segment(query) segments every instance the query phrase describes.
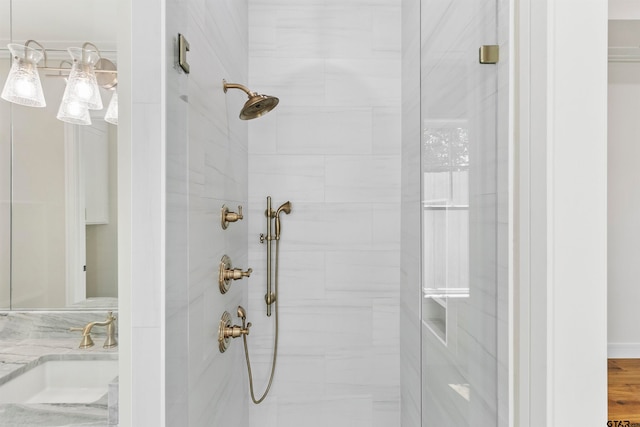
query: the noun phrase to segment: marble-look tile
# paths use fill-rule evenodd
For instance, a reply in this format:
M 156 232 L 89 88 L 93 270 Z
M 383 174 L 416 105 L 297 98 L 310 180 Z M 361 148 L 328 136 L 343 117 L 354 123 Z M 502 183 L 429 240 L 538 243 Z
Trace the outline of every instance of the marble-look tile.
M 395 250 L 395 256 L 389 258 L 389 261 L 394 263 L 394 265 L 399 266 L 397 259 L 399 259 L 400 244 L 401 236 L 398 229 L 398 224 L 394 224 L 393 218 L 399 218 L 401 209 L 399 204 L 394 200 L 390 200 L 389 203 L 377 203 L 373 205 L 373 225 L 375 232 L 375 237 L 373 245 L 373 249 L 380 250 Z
M 400 105 L 400 66 L 399 61 L 390 61 L 386 59 L 330 59 L 326 60 L 326 97 L 328 105 L 357 107 L 364 106 L 380 107 Z
M 400 402 L 398 398 L 393 401 L 378 401 L 374 400 L 373 405 L 373 420 L 372 427 L 381 427 L 406 425 L 409 426 L 418 426 L 420 423 L 414 424 L 409 421 L 410 420 L 403 419 L 404 422 L 401 423 L 400 409 Z
M 397 58 L 401 52 L 401 9 L 399 0 L 394 2 L 388 2 L 381 6 L 376 6 L 372 7 L 372 32 L 371 36 L 372 42 L 372 49 L 376 55 L 382 55 Z
M 241 340 L 234 340 L 230 349 L 223 354 L 218 351 L 217 335 L 219 320 L 225 310 L 233 314 L 233 323 L 239 322 L 234 313 L 238 305 L 247 305 L 247 280 L 234 281 L 228 293 L 221 295 L 218 286 L 219 263 L 222 255 L 227 254 L 232 258 L 233 267 L 247 269 L 247 220 L 233 223 L 224 231 L 220 224 L 220 211 L 223 203 L 236 212 L 238 204 L 244 206 L 245 219 L 248 212 L 248 132 L 246 123 L 237 117 L 246 97 L 241 91 L 233 90 L 224 93 L 221 79 L 250 86 L 247 75 L 247 47 L 248 43 L 247 20 L 247 2 L 217 2 L 191 0 L 186 3 L 187 16 L 166 16 L 173 23 L 182 19 L 186 20 L 183 31 L 191 44 L 189 59 L 192 70 L 187 79 L 186 96 L 189 111 L 181 113 L 188 122 L 186 174 L 178 176 L 181 181 L 171 184 L 188 189 L 187 215 L 178 217 L 170 224 L 176 234 L 181 229 L 186 242 L 183 254 L 174 259 L 183 275 L 182 294 L 177 297 L 187 302 L 166 313 L 174 327 L 167 326 L 168 342 L 182 343 L 183 348 L 167 351 L 175 357 L 167 361 L 167 370 L 175 370 L 184 377 L 179 390 L 173 390 L 167 402 L 167 420 L 192 425 L 228 425 L 247 426 L 249 421 L 245 410 L 248 403 L 245 368 L 241 350 Z M 180 75 L 168 73 L 169 87 Z M 167 246 L 179 243 L 174 236 Z
M 83 326 L 91 321 L 104 320 L 109 310 L 99 311 L 78 311 L 26 312 L 22 311 L 0 312 L 0 340 L 48 339 L 50 340 L 75 338 L 77 334 L 68 330 L 72 327 Z M 102 334 L 105 332 L 95 328 L 93 334 Z M 117 316 L 117 310 L 113 312 Z
M 266 203 L 261 200 L 265 194 L 271 195 L 275 209 L 279 203 L 286 201 L 279 197 L 284 197 L 292 202 L 293 216 L 296 212 L 296 207 L 299 202 L 311 202 L 324 199 L 325 163 L 323 157 L 308 155 L 289 155 L 285 156 L 263 155 L 251 156 L 249 168 L 252 176 L 257 182 L 251 186 L 249 198 L 252 202 L 256 201 L 257 206 L 253 218 L 266 208 Z M 282 222 L 289 220 L 285 217 Z
M 119 385 L 116 381 L 116 383 L 110 383 L 108 387 L 108 424 L 111 426 L 117 426 L 119 423 Z
M 320 58 L 272 58 L 252 57 L 250 63 L 250 77 L 251 86 L 262 93 L 266 93 L 279 97 L 281 106 L 298 106 L 302 107 L 317 106 L 324 106 L 326 97 L 325 70 L 325 60 Z
M 400 155 L 401 151 L 401 115 L 399 107 L 378 107 L 373 109 L 373 154 L 378 155 Z
M 281 98 L 275 117 L 264 117 L 276 123 L 255 125 L 256 131 L 250 130 L 249 259 L 258 266 L 265 263 L 265 245 L 254 244 L 254 235 L 264 232 L 264 197 L 271 194 L 276 205 L 288 199 L 294 205 L 290 215 L 284 216 L 280 256 L 280 361 L 265 418 L 252 409 L 250 423 L 257 426 L 320 425 L 374 425 L 374 394 L 394 400 L 393 370 L 382 384 L 368 385 L 360 380 L 371 377 L 375 356 L 373 326 L 397 316 L 397 311 L 373 304 L 373 296 L 386 295 L 389 304 L 400 304 L 392 295 L 399 293 L 399 260 L 390 261 L 383 255 L 399 247 L 399 222 L 389 223 L 383 219 L 400 200 L 400 134 L 399 2 L 371 0 L 346 3 L 334 1 L 305 1 L 304 5 L 289 0 L 253 1 L 249 3 L 250 83 Z M 258 316 L 251 342 L 257 373 L 268 374 L 274 320 L 264 317 L 265 271 L 252 276 L 249 297 L 250 311 Z M 307 357 L 322 374 L 297 368 Z M 387 404 L 388 419 L 393 419 L 394 403 Z M 282 373 L 282 366 L 293 366 L 292 372 Z M 393 18 L 386 22 L 385 13 Z M 362 277 L 352 271 L 363 271 Z
M 5 426 L 55 427 L 59 426 L 90 427 L 108 427 L 108 421 L 105 412 L 105 405 L 62 405 L 48 404 L 28 405 L 0 404 L 0 415 Z
M 268 116 L 252 120 L 248 124 L 248 134 L 249 152 L 252 154 L 249 159 L 250 163 L 253 159 L 254 155 L 272 154 L 276 153 L 277 147 L 277 127 L 279 111 L 284 108 L 280 107 L 271 111 Z
M 323 401 L 311 398 L 297 397 L 299 398 L 291 399 L 278 398 L 278 405 L 277 424 L 272 424 L 281 427 L 296 427 L 302 425 L 310 427 L 324 427 L 328 425 L 333 425 L 326 422 L 326 416 L 323 409 Z M 251 419 L 257 425 L 262 425 L 261 420 Z
M 353 395 L 351 396 L 335 396 L 331 399 L 327 399 L 324 403 L 323 408 L 323 414 L 327 425 L 338 427 L 368 427 L 373 425 L 373 403 L 371 397 Z
M 355 252 L 332 251 L 326 253 L 325 277 L 332 277 L 336 279 L 327 281 L 325 287 L 327 293 L 339 297 L 341 293 L 349 291 L 354 292 L 361 292 L 363 297 L 372 298 L 389 298 L 389 302 L 393 303 L 393 297 L 398 295 L 396 283 L 397 272 L 399 267 L 399 258 L 395 252 L 380 250 L 376 251 L 363 251 Z
M 383 200 L 397 201 L 398 197 L 400 186 L 399 158 L 395 156 L 372 156 L 368 157 L 356 156 L 332 156 L 325 159 L 326 167 L 326 194 L 325 198 L 327 202 L 367 202 Z
M 301 108 L 282 107 L 277 117 L 278 132 L 277 149 L 277 154 L 324 154 L 328 155 L 367 154 L 372 153 L 372 108 L 347 108 L 323 107 L 299 109 Z
M 356 203 L 296 203 L 296 215 L 292 214 L 286 218 L 288 236 L 286 242 L 288 250 L 316 250 L 320 249 L 329 250 L 336 248 L 348 250 L 370 249 L 373 239 L 373 226 L 370 206 Z M 332 212 L 339 214 L 339 220 L 336 220 L 336 216 L 329 214 Z M 309 230 L 313 230 L 312 239 L 308 238 Z

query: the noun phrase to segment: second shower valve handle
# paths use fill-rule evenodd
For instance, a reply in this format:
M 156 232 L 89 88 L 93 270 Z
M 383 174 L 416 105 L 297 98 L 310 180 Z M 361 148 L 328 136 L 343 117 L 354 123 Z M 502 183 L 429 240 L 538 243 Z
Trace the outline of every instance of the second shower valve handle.
M 248 268 L 248 270 L 244 271 L 238 268 L 233 268 L 235 269 L 228 270 L 224 270 L 223 274 L 224 278 L 224 279 L 228 280 L 231 279 L 236 280 L 240 279 L 244 277 L 250 277 L 250 276 L 252 272 L 252 268 Z
M 237 280 L 241 279 L 245 277 L 250 277 L 253 270 L 249 268 L 245 271 L 239 268 L 233 268 L 230 257 L 226 255 L 224 255 L 221 260 L 219 267 L 219 279 L 218 277 L 220 293 L 224 294 L 230 289 L 231 283 L 230 285 L 231 280 Z

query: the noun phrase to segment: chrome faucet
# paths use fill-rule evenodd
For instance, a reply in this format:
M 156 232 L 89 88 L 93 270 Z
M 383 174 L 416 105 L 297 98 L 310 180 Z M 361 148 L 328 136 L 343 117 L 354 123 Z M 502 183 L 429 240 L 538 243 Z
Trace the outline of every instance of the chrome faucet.
M 70 331 L 82 331 L 82 339 L 79 348 L 84 349 L 92 347 L 94 343 L 90 335 L 91 331 L 94 326 L 106 326 L 107 330 L 107 337 L 102 348 L 111 348 L 117 346 L 117 341 L 115 337 L 115 324 L 116 318 L 112 312 L 108 312 L 107 319 L 101 322 L 97 321 L 91 322 L 86 325 L 82 328 L 70 328 Z

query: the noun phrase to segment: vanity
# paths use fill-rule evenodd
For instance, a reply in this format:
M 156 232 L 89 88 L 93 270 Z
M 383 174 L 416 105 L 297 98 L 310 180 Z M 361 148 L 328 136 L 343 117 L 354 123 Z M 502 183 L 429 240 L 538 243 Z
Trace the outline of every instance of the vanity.
M 27 312 L 0 312 L 0 424 L 8 426 L 117 426 L 118 419 L 117 394 L 118 360 L 118 347 L 103 349 L 103 342 L 107 339 L 106 328 L 97 326 L 93 328 L 91 334 L 96 345 L 81 350 L 82 332 L 69 329 L 84 326 L 91 322 L 104 320 L 106 313 L 101 311 L 71 311 Z

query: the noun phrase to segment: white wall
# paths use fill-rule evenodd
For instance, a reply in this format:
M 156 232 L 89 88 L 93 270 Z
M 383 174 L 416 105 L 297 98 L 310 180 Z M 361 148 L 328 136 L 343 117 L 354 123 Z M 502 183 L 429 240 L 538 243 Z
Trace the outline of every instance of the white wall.
M 265 232 L 266 196 L 272 195 L 275 208 L 289 199 L 293 207 L 291 215 L 283 215 L 280 260 L 280 335 L 278 364 L 271 393 L 260 406 L 251 405 L 251 426 L 399 426 L 399 373 L 400 117 L 400 4 L 399 0 L 319 1 L 277 1 L 253 0 L 249 2 L 250 89 L 280 97 L 278 109 L 249 123 L 249 264 L 255 271 L 249 282 L 250 289 L 248 318 L 254 325 L 249 338 L 257 392 L 263 392 L 270 368 L 274 318 L 266 318 L 264 301 L 266 250 L 258 241 L 259 234 Z
M 640 272 L 640 266 L 637 261 L 640 254 L 640 249 L 637 243 L 640 239 L 640 223 L 637 216 L 640 211 L 640 195 L 637 190 L 640 174 L 636 165 L 636 160 L 640 154 L 637 142 L 640 137 L 640 127 L 636 116 L 640 108 L 640 62 L 610 62 L 609 66 L 608 83 L 608 227 L 608 329 L 609 357 L 640 357 L 640 332 L 635 314 L 640 296 L 640 288 L 637 283 Z M 640 21 L 610 21 L 609 34 L 609 45 L 621 47 L 638 45 L 635 41 L 640 33 Z
M 33 108 L 16 105 L 12 106 L 13 137 L 12 162 L 12 215 L 11 219 L 12 237 L 12 306 L 28 308 L 65 307 L 66 299 L 65 202 L 65 144 L 64 123 L 55 118 L 64 89 L 64 80 L 41 78 L 43 89 L 48 102 L 45 108 Z
M 515 396 L 516 422 L 523 426 L 554 425 L 605 425 L 607 418 L 606 336 L 607 214 L 606 94 L 607 1 L 598 1 L 577 3 L 570 1 L 522 1 L 516 15 L 518 50 L 515 122 L 517 156 L 516 195 L 517 231 L 515 268 L 514 311 L 515 377 L 518 388 Z
M 110 124 L 104 124 L 107 126 L 108 162 L 108 210 L 109 220 L 107 224 L 91 225 L 86 226 L 86 249 L 87 275 L 86 279 L 87 297 L 117 297 L 117 201 L 117 127 Z M 105 94 L 103 91 L 103 101 L 106 106 L 110 99 L 111 93 Z

